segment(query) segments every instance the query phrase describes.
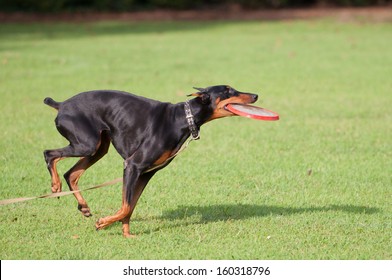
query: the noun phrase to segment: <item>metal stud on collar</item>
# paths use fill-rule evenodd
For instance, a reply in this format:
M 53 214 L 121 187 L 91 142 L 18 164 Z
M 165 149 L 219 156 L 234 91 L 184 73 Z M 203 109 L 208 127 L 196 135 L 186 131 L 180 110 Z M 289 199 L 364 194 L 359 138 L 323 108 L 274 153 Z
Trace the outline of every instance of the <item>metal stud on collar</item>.
M 189 129 L 191 133 L 191 136 L 193 140 L 197 140 L 200 139 L 200 132 L 194 121 L 194 117 L 190 108 L 189 101 L 186 101 L 184 105 L 184 108 L 188 125 Z

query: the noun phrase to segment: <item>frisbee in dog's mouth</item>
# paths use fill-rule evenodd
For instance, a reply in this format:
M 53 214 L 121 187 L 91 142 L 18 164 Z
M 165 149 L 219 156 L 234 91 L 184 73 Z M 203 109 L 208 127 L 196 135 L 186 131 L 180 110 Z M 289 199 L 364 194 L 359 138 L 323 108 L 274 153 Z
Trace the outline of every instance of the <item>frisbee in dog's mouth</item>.
M 272 121 L 279 120 L 279 115 L 276 113 L 272 111 L 259 107 L 251 105 L 246 104 L 242 104 L 230 103 L 231 104 L 227 104 L 224 108 L 234 114 L 239 116 L 246 117 L 258 120 L 263 120 Z

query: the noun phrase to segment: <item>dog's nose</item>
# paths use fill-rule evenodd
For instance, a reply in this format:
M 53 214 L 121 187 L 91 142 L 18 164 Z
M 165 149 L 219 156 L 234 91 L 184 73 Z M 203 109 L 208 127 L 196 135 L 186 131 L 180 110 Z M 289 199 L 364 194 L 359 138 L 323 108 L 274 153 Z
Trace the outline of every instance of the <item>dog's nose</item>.
M 256 102 L 258 98 L 258 95 L 256 94 L 252 94 L 252 99 L 253 97 L 254 102 Z

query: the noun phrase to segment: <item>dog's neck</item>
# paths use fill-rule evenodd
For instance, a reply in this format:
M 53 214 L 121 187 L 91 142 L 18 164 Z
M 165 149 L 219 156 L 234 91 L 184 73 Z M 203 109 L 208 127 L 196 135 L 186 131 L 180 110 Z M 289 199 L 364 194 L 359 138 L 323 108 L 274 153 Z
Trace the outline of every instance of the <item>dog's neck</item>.
M 195 138 L 198 139 L 197 134 L 199 134 L 201 126 L 210 119 L 213 112 L 211 108 L 210 108 L 204 104 L 202 104 L 198 97 L 184 102 L 175 104 L 175 108 L 174 115 L 177 123 L 176 127 L 181 129 L 177 130 L 181 135 L 178 136 L 182 139 L 184 139 L 180 142 L 184 142 L 189 136 L 192 136 L 192 130 L 189 123 L 190 117 L 186 116 L 191 114 L 185 112 L 186 103 L 188 104 L 192 116 L 193 122 L 195 126 L 194 131 L 197 131 L 198 133 L 195 132 L 193 133 Z
M 199 98 L 195 98 L 188 101 L 187 101 L 190 106 L 190 108 L 194 117 L 194 121 L 197 127 L 199 128 L 210 119 L 213 113 L 213 110 L 207 105 L 202 103 L 201 99 Z

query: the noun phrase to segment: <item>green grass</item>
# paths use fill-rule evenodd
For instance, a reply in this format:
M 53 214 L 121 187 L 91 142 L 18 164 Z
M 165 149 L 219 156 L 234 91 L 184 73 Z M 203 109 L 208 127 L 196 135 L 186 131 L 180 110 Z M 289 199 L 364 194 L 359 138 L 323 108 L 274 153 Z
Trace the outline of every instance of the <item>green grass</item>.
M 194 142 L 167 168 L 161 171 L 153 178 L 139 202 L 132 219 L 131 232 L 139 236 L 135 239 L 123 239 L 119 223 L 99 232 L 94 229 L 95 219 L 115 213 L 121 205 L 120 185 L 84 193 L 94 216 L 87 220 L 76 210 L 76 200 L 71 196 L 55 199 L 38 200 L 0 207 L 0 259 L 392 259 L 392 117 L 391 110 L 392 98 L 391 65 L 392 25 L 388 23 L 353 22 L 345 23 L 323 19 L 310 21 L 267 22 L 95 23 L 67 24 L 0 24 L 0 169 L 0 199 L 38 195 L 50 192 L 50 180 L 42 155 L 43 149 L 65 147 L 66 141 L 57 133 L 53 121 L 56 112 L 43 104 L 42 100 L 48 95 L 60 101 L 82 91 L 94 89 L 120 89 L 164 101 L 183 102 L 194 86 L 229 84 L 240 90 L 260 93 L 261 99 L 257 104 L 281 113 L 279 122 L 265 122 L 239 118 L 228 118 L 208 123 L 202 128 L 200 141 Z M 111 147 L 109 154 L 87 172 L 80 182 L 81 188 L 101 183 L 122 175 L 122 160 Z M 76 160 L 68 159 L 59 163 L 59 170 L 62 175 Z

